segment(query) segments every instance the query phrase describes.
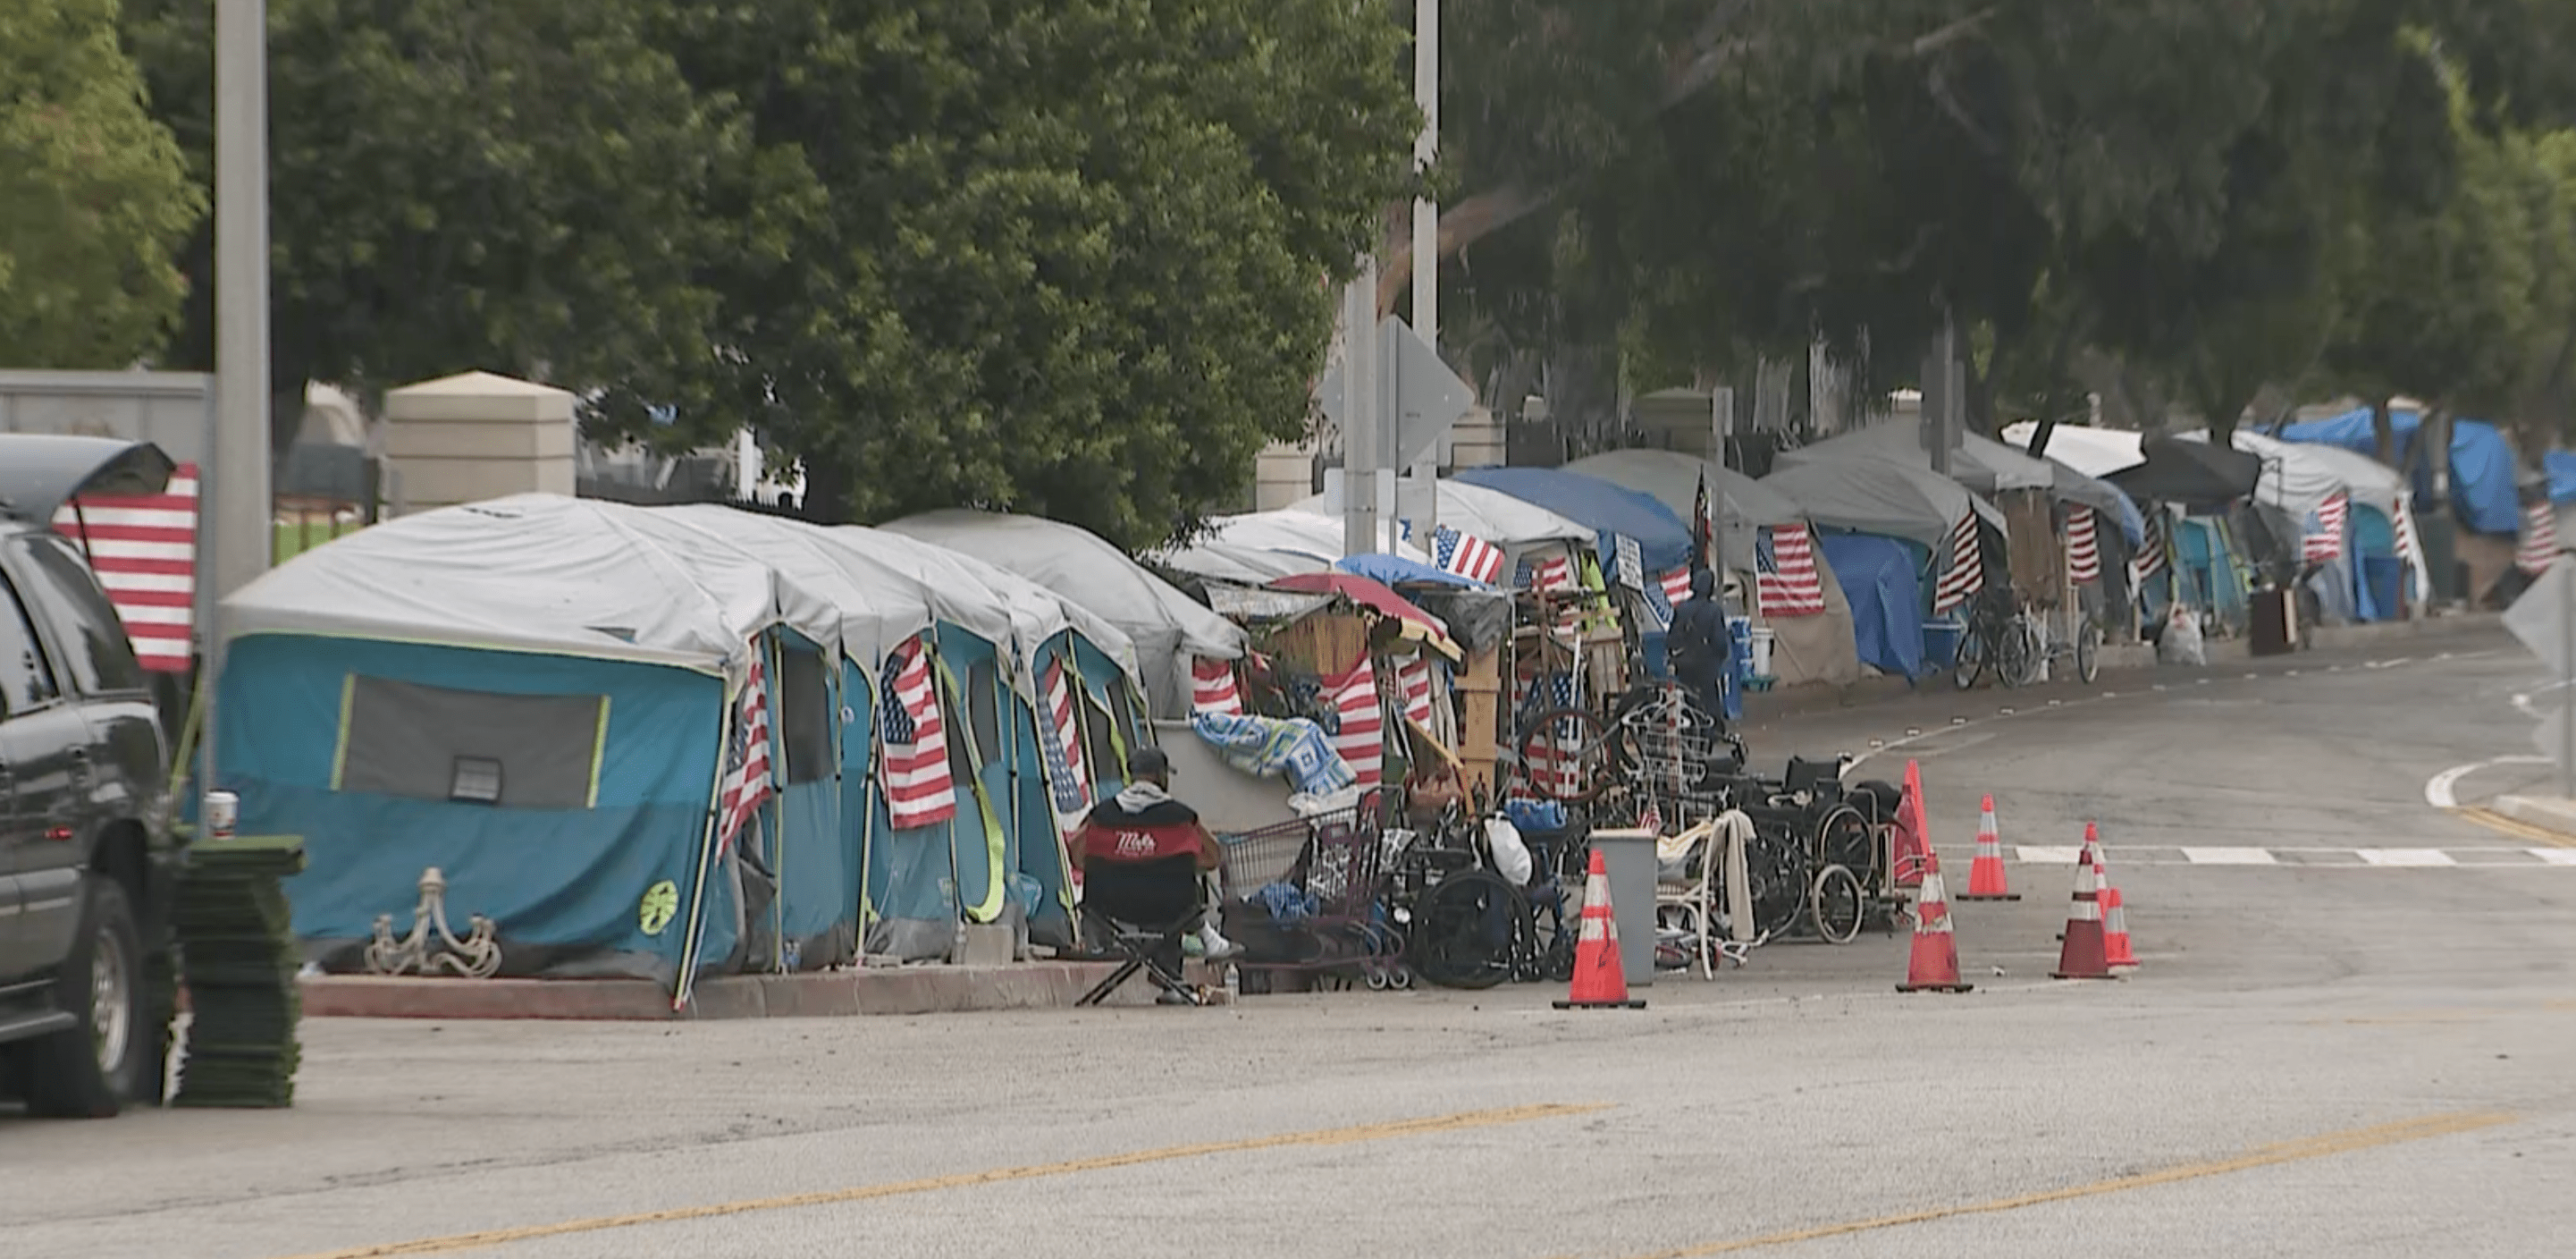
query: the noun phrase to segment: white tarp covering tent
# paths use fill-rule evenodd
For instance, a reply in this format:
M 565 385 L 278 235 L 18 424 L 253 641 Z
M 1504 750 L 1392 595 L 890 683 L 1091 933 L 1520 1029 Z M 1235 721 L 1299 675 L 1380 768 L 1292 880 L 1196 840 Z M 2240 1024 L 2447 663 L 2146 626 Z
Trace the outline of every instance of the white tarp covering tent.
M 972 556 L 1035 582 L 1088 609 L 1128 633 L 1137 653 L 1137 678 L 1156 714 L 1178 717 L 1188 714 L 1191 689 L 1190 658 L 1240 659 L 1247 648 L 1243 631 L 1154 575 L 1104 539 L 1072 525 L 1028 516 L 957 509 L 921 514 L 890 523 L 884 528 Z
M 1208 579 L 1256 585 L 1299 573 L 1326 571 L 1345 555 L 1343 521 L 1338 518 L 1292 508 L 1212 518 L 1205 531 L 1188 546 L 1170 548 L 1147 557 L 1154 563 L 1168 570 Z M 1430 557 L 1410 542 L 1398 541 L 1396 555 L 1426 565 Z
M 1285 576 L 1331 570 L 1332 563 L 1299 553 L 1203 541 L 1185 547 L 1171 548 L 1148 556 L 1150 562 L 1168 571 L 1208 581 L 1258 587 Z
M 2054 427 L 2043 455 L 2091 477 L 2104 478 L 2145 463 L 2142 433 L 2063 424 Z M 2026 451 L 2036 428 L 2035 422 L 2023 421 L 2004 428 L 2003 439 L 2014 449 Z
M 1576 544 L 1588 548 L 1596 542 L 1596 531 L 1563 515 L 1496 490 L 1444 479 L 1436 483 L 1438 523 L 1480 538 L 1517 559 L 1520 552 L 1545 545 Z M 1337 518 L 1343 507 L 1336 493 L 1314 495 L 1291 506 L 1295 510 Z
M 1759 529 L 1809 523 L 1797 504 L 1779 491 L 1726 467 L 1686 453 L 1651 449 L 1631 449 L 1599 453 L 1565 465 L 1569 468 L 1650 495 L 1688 522 L 1704 477 L 1719 538 L 1720 562 L 1740 575 L 1746 590 L 1758 589 L 1756 549 Z M 1844 683 L 1860 677 L 1849 600 L 1819 545 L 1810 546 L 1825 604 L 1824 613 L 1800 617 L 1756 616 L 1757 623 L 1773 632 L 1772 674 L 1787 685 L 1816 681 Z

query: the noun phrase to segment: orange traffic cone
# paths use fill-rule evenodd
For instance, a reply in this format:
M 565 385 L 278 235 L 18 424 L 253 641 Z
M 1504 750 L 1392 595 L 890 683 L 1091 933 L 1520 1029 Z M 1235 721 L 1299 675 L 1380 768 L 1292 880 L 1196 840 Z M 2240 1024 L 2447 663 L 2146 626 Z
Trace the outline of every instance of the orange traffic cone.
M 1553 1003 L 1559 1009 L 1645 1008 L 1646 1001 L 1629 999 L 1603 856 L 1597 848 L 1591 853 L 1574 968 L 1568 999 Z
M 2095 827 L 2088 822 L 2084 849 L 2077 863 L 2072 905 L 2062 939 L 2061 958 L 2053 977 L 2063 979 L 2113 978 L 2106 958 L 2099 892 L 2102 874 L 2098 864 L 2098 839 Z
M 2125 918 L 2123 895 L 2107 873 L 2107 862 L 2100 847 L 2097 843 L 2092 849 L 2099 885 L 2104 924 L 2103 930 L 2106 965 L 2112 968 L 2135 968 L 2140 964 L 2134 953 Z
M 1992 796 L 1988 795 L 1982 798 L 1980 825 L 1968 892 L 1959 899 L 1967 901 L 2018 900 L 2020 895 L 2009 891 L 2007 876 L 2001 855 L 1998 829 Z
M 1947 910 L 1946 897 L 1936 852 L 1928 855 L 1916 912 L 1916 924 L 1906 981 L 1896 986 L 1899 992 L 1933 991 L 1957 993 L 1971 991 L 1974 986 L 1961 981 L 1955 938 Z
M 1932 848 L 1922 801 L 1923 795 L 1918 762 L 1909 760 L 1904 777 L 1897 821 L 1891 844 L 1891 860 L 1895 887 L 1919 887 L 1923 879 L 1925 860 Z

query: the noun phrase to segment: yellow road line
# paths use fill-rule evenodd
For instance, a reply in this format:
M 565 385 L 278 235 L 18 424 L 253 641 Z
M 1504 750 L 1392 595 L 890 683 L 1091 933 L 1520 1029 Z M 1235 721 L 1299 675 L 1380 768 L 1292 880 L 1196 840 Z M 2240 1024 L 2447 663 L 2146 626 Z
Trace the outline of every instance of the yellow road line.
M 2550 846 L 2576 848 L 2576 838 L 2554 831 L 2506 817 L 2482 806 L 2462 806 L 2449 811 L 2462 819 L 2512 837 Z
M 302 1259 L 375 1259 L 392 1256 L 439 1255 L 547 1238 L 624 1228 L 716 1218 L 767 1211 L 831 1205 L 1242 1152 L 1291 1147 L 1336 1146 L 1489 1127 L 1596 1112 L 1609 1107 L 1604 1104 L 1541 1104 L 1106 1155 L 1047 1164 L 1004 1168 L 889 1183 L 491 1230 L 346 1249 L 298 1257 Z
M 2068 1188 L 1795 1230 L 1656 1253 L 1639 1259 L 1695 1259 L 1980 1214 L 1990 1214 L 2162 1185 L 2477 1130 L 2509 1122 L 2509 1114 L 2464 1112 L 2429 1116 L 2401 1122 L 2341 1132 L 2256 1149 L 2231 1159 L 2191 1164 Z

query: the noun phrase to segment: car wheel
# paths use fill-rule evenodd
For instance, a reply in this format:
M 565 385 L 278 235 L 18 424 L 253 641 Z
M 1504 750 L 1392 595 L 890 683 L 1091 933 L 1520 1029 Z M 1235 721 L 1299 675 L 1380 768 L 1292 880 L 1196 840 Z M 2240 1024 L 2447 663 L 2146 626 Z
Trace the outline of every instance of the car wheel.
M 161 1070 L 151 1051 L 163 1041 L 159 1030 L 148 1024 L 147 967 L 126 891 L 112 879 L 92 874 L 86 882 L 83 926 L 57 985 L 57 1007 L 75 1015 L 77 1027 L 23 1046 L 27 1106 L 32 1114 L 48 1117 L 106 1117 L 115 1115 L 127 1101 L 150 1095 L 149 1074 Z

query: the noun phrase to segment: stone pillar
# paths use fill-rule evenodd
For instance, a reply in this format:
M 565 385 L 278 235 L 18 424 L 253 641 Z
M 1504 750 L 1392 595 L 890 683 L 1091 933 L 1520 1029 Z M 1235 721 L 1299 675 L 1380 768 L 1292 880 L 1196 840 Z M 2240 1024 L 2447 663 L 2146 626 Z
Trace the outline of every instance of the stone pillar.
M 398 480 L 400 499 L 407 511 L 418 511 L 530 492 L 575 494 L 575 395 L 561 389 L 483 372 L 472 372 L 395 389 L 386 395 L 384 461 Z

